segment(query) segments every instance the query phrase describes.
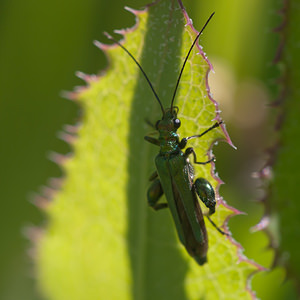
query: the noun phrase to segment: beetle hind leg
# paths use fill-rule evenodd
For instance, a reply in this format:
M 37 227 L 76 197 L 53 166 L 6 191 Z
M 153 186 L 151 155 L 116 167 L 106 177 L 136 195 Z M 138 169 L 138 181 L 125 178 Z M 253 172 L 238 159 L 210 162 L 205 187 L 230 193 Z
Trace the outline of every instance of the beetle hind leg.
M 199 178 L 195 181 L 194 186 L 194 188 L 197 194 L 201 200 L 209 210 L 209 214 L 206 216 L 210 222 L 220 233 L 224 235 L 229 236 L 229 234 L 223 231 L 211 220 L 210 215 L 212 215 L 215 211 L 215 209 L 216 203 L 214 190 L 210 183 L 205 179 L 203 178 Z
M 213 222 L 209 216 L 206 216 L 210 222 L 217 230 L 217 231 L 223 235 L 229 236 L 231 235 L 227 233 L 222 230 Z
M 195 190 L 197 194 L 201 200 L 209 210 L 209 215 L 212 215 L 215 211 L 215 209 L 216 203 L 214 190 L 210 183 L 205 179 L 203 178 L 199 178 L 195 181 L 194 186 Z
M 158 210 L 169 207 L 167 203 L 157 203 L 160 199 L 163 194 L 164 193 L 159 179 L 155 179 L 152 183 L 148 190 L 147 195 L 148 202 L 149 206 L 153 208 L 154 210 Z
M 149 181 L 154 181 L 158 176 L 158 174 L 156 170 L 155 172 L 153 172 L 149 178 Z

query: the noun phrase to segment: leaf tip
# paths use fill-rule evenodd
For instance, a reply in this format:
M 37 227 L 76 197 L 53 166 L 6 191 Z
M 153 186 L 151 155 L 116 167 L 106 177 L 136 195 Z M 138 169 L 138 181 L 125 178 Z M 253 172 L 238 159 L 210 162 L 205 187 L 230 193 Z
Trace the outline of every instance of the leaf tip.
M 38 194 L 34 194 L 30 196 L 30 203 L 31 203 L 35 206 L 44 211 L 48 208 L 50 201 L 50 199 Z
M 78 99 L 78 95 L 77 91 L 71 91 L 73 92 L 67 91 L 62 91 L 60 94 L 61 97 L 68 100 L 73 101 L 77 101 Z
M 34 226 L 27 226 L 22 229 L 22 234 L 31 242 L 31 246 L 30 247 L 27 251 L 28 255 L 33 259 L 35 259 L 37 256 L 37 246 L 44 232 L 44 230 L 38 227 Z
M 143 11 L 141 11 L 128 7 L 129 6 L 125 6 L 124 9 L 130 12 L 135 15 L 137 15 L 141 13 Z
M 270 223 L 270 219 L 269 216 L 265 215 L 266 216 L 263 216 L 261 220 L 260 219 L 259 223 L 252 227 L 250 229 L 251 232 L 254 233 L 258 231 L 260 231 L 266 229 Z
M 71 153 L 63 155 L 64 154 L 60 154 L 55 152 L 50 152 L 48 155 L 48 159 L 52 161 L 57 164 L 62 166 L 63 165 L 69 160 L 70 160 L 71 156 Z
M 108 49 L 109 47 L 109 45 L 101 43 L 100 41 L 96 40 L 95 41 L 94 39 L 93 44 L 101 50 L 104 51 Z M 102 33 L 108 38 L 111 39 L 111 36 L 106 32 Z
M 93 74 L 87 74 L 80 71 L 77 71 L 75 74 L 76 76 L 84 81 L 88 84 L 93 81 L 97 81 L 98 77 L 97 75 Z
M 77 136 L 76 136 L 72 134 L 67 133 L 63 131 L 60 131 L 58 134 L 58 138 L 62 140 L 71 145 L 73 145 L 77 139 Z

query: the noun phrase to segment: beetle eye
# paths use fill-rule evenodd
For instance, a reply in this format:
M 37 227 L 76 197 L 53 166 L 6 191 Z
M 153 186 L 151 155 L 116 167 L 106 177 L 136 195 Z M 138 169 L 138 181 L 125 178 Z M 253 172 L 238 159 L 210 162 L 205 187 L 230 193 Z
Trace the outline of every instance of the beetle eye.
M 174 118 L 173 124 L 174 122 L 174 126 L 176 129 L 180 127 L 181 123 L 181 121 L 180 120 L 176 118 L 175 120 Z

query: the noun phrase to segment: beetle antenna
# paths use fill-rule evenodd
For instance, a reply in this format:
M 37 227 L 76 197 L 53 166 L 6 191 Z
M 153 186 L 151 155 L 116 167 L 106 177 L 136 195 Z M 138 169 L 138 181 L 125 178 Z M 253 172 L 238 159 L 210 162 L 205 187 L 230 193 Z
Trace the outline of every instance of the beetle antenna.
M 171 103 L 171 112 L 173 108 L 173 105 L 176 94 L 181 77 L 185 66 L 191 52 L 198 39 L 204 30 L 211 19 L 215 13 L 216 12 L 213 12 L 208 19 L 204 25 L 201 30 L 196 37 L 188 52 L 183 64 L 183 65 L 179 74 L 176 85 L 173 95 Z
M 106 32 L 104 33 L 107 37 L 107 38 L 113 41 L 121 47 L 132 59 L 139 68 L 144 76 L 150 87 L 160 106 L 164 117 L 164 108 L 153 86 L 150 80 L 140 64 L 135 58 L 121 43 L 116 40 L 111 36 L 107 33 Z

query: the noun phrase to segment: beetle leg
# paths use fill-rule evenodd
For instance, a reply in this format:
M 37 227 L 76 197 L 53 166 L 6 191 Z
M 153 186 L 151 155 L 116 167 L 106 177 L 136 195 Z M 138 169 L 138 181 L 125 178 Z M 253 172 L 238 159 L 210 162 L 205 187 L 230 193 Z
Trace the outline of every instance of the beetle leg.
M 205 179 L 203 178 L 198 178 L 193 185 L 195 190 L 197 194 L 201 200 L 209 210 L 209 215 L 212 215 L 215 211 L 215 209 L 216 203 L 214 190 L 210 183 Z
M 185 147 L 186 145 L 188 140 L 186 139 L 188 138 L 182 138 L 182 139 L 179 143 L 179 145 L 180 149 L 186 148 Z
M 165 203 L 157 203 L 163 194 L 163 190 L 159 179 L 155 179 L 149 188 L 147 193 L 148 203 L 154 210 L 159 210 L 163 208 L 167 208 L 169 204 Z
M 207 215 L 206 216 L 210 222 L 221 234 L 229 236 L 229 234 L 223 231 L 213 222 L 209 216 L 213 214 L 215 211 L 215 207 L 216 203 L 214 190 L 210 183 L 205 179 L 203 178 L 198 178 L 195 182 L 193 186 L 197 194 L 201 200 L 209 209 L 209 214 Z
M 160 146 L 160 143 L 158 139 L 152 137 L 146 136 L 145 135 L 144 139 L 149 142 L 155 145 Z
M 218 227 L 211 219 L 209 216 L 206 216 L 210 222 L 218 231 L 220 233 L 223 235 L 230 236 L 230 234 L 225 232 Z
M 158 174 L 156 170 L 155 172 L 153 172 L 149 178 L 149 181 L 152 181 L 158 177 Z
M 182 139 L 179 144 L 180 149 L 186 148 L 185 147 L 186 145 L 188 140 L 195 138 L 199 138 L 206 134 L 207 133 L 215 128 L 219 127 L 222 123 L 223 125 L 223 121 L 219 121 L 221 122 L 217 122 L 206 130 L 200 134 L 187 137 Z
M 191 154 L 193 154 L 194 159 L 194 163 L 196 164 L 200 164 L 204 165 L 212 162 L 215 161 L 215 157 L 213 157 L 209 160 L 205 162 L 198 162 L 197 159 L 196 154 L 193 148 L 192 147 L 188 147 L 190 148 L 187 148 L 185 152 L 185 156 L 187 157 Z
M 145 120 L 146 124 L 153 128 L 154 129 L 156 129 L 154 124 L 147 118 Z
M 215 207 L 216 203 L 214 190 L 210 183 L 205 179 L 203 178 L 198 178 L 193 185 L 196 192 L 200 198 L 203 203 L 209 208 L 209 215 L 213 214 L 215 211 Z M 205 162 L 198 162 L 197 159 L 196 154 L 193 148 L 189 147 L 190 148 L 187 148 L 185 152 L 185 156 L 187 157 L 191 154 L 193 154 L 195 164 L 206 164 L 211 162 L 215 159 L 214 157 L 211 159 Z

